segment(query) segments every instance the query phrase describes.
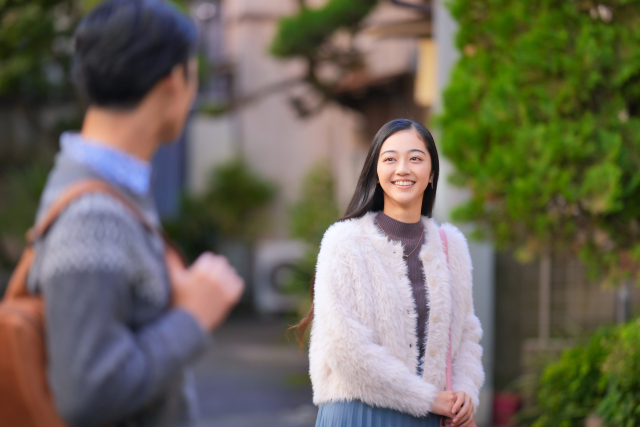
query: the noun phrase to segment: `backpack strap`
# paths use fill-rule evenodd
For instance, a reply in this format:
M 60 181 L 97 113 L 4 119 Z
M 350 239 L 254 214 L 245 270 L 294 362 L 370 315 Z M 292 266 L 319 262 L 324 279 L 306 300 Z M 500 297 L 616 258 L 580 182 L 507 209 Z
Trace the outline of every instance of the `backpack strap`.
M 10 279 L 4 298 L 9 299 L 16 298 L 28 295 L 27 285 L 27 277 L 35 256 L 33 245 L 40 237 L 44 236 L 51 226 L 62 212 L 73 202 L 79 198 L 90 193 L 103 193 L 119 201 L 149 233 L 159 234 L 166 244 L 167 256 L 174 260 L 178 258 L 184 266 L 184 260 L 175 247 L 157 228 L 150 223 L 142 212 L 133 201 L 116 189 L 103 181 L 95 179 L 91 179 L 72 184 L 63 192 L 36 224 L 26 235 L 27 245 L 15 270 Z
M 35 256 L 34 248 L 29 245 L 24 250 L 18 263 L 11 276 L 5 292 L 3 300 L 8 300 L 25 296 L 29 293 L 28 292 L 26 287 L 27 277 Z
M 155 227 L 151 225 L 139 208 L 129 198 L 113 187 L 103 181 L 95 179 L 83 180 L 68 187 L 56 201 L 55 201 L 37 224 L 27 232 L 27 241 L 28 245 L 32 245 L 36 240 L 44 235 L 57 218 L 72 202 L 89 193 L 103 193 L 108 195 L 120 202 L 136 219 L 148 231 L 153 233 L 157 232 Z

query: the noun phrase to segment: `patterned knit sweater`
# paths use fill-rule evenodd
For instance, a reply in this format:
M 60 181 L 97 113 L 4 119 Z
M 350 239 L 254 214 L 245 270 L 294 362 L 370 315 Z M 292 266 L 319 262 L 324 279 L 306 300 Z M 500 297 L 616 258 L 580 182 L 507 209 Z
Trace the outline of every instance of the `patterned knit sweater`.
M 45 237 L 36 244 L 36 259 L 29 276 L 29 286 L 32 292 L 42 292 L 46 309 L 46 332 L 49 382 L 57 409 L 68 424 L 75 427 L 115 424 L 119 426 L 162 427 L 193 426 L 196 422 L 195 392 L 186 365 L 204 346 L 207 336 L 191 315 L 184 311 L 170 307 L 171 291 L 163 258 L 164 247 L 161 240 L 144 229 L 119 202 L 105 195 L 91 193 L 74 202 L 63 212 Z M 39 217 L 67 186 L 79 180 L 100 178 L 89 168 L 61 154 L 57 159 L 41 201 Z M 159 222 L 151 198 L 140 198 L 120 187 L 146 214 L 153 224 Z

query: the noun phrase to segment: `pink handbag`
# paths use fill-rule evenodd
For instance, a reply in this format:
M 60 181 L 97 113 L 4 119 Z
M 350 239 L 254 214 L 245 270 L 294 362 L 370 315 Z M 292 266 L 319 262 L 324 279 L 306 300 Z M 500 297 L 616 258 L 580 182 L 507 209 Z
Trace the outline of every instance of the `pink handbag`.
M 452 345 L 451 328 L 450 324 L 449 339 L 447 355 L 446 376 L 446 390 L 453 391 L 452 378 Z M 448 243 L 446 234 L 444 230 L 440 228 L 439 230 L 440 236 L 444 246 L 445 252 L 447 259 L 447 263 L 449 266 L 449 260 Z M 441 422 L 441 426 L 444 427 L 450 424 L 445 422 L 445 418 L 442 418 Z M 477 427 L 475 421 L 472 421 L 469 425 L 469 427 Z

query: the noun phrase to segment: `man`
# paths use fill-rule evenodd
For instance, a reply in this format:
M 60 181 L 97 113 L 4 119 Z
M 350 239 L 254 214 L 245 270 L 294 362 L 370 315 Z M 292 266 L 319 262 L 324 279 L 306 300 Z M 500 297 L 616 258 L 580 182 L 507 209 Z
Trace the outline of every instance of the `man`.
M 36 245 L 36 258 L 29 275 L 29 289 L 43 294 L 46 310 L 47 349 L 49 382 L 57 410 L 69 426 L 194 426 L 197 417 L 195 392 L 185 365 L 203 348 L 207 333 L 221 324 L 242 293 L 243 282 L 223 257 L 205 253 L 188 270 L 170 274 L 163 257 L 165 245 L 157 233 L 147 231 L 125 206 L 112 197 L 101 193 L 90 193 L 76 200 L 61 214 L 47 234 Z M 62 134 L 60 151 L 42 197 L 39 218 L 70 185 L 88 179 L 102 179 L 132 200 L 153 225 L 160 225 L 150 191 L 150 160 L 162 142 L 174 140 L 180 135 L 197 89 L 197 65 L 194 59 L 197 33 L 192 22 L 169 5 L 151 0 L 108 0 L 92 10 L 77 28 L 74 79 L 88 106 L 81 132 Z

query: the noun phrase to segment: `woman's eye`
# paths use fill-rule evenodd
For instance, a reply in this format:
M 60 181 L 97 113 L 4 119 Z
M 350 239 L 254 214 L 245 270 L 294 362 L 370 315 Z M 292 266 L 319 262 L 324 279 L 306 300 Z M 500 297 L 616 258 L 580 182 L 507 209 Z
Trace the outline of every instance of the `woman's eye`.
M 419 157 L 412 157 L 411 159 L 413 162 L 414 160 L 417 161 L 423 160 Z
M 382 161 L 384 162 L 396 160 L 393 158 L 387 158 Z

